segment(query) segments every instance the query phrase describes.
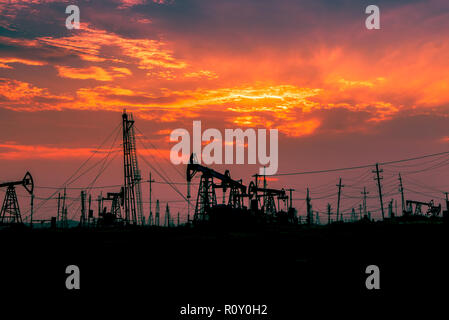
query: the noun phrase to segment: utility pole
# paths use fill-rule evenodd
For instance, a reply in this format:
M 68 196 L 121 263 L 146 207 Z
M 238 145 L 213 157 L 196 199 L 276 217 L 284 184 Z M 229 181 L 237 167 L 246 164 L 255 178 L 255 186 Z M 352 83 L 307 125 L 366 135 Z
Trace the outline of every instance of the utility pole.
M 159 200 L 157 200 L 156 203 L 155 221 L 156 226 L 159 226 L 160 224 L 160 209 Z
M 32 229 L 33 226 L 33 222 L 34 206 L 34 193 L 31 193 L 31 202 L 30 219 L 30 225 Z
M 382 219 L 384 219 L 384 211 L 382 195 L 381 185 L 380 180 L 384 178 L 382 176 L 381 178 L 379 174 L 383 172 L 383 170 L 379 170 L 379 166 L 377 162 L 376 165 L 376 170 L 371 172 L 376 173 L 376 178 L 373 179 L 376 180 L 377 180 L 379 195 L 380 203 L 381 205 Z
M 187 223 L 190 223 L 190 196 L 188 196 L 187 199 L 188 212 L 187 213 Z
M 293 206 L 292 203 L 293 199 L 292 196 L 292 192 L 296 190 L 294 189 L 288 189 L 285 191 L 289 191 L 290 199 L 289 209 L 290 208 L 294 207 Z
M 445 192 L 446 205 L 446 209 L 449 213 L 449 205 L 448 192 Z
M 90 225 L 90 221 L 93 216 L 93 210 L 91 208 L 91 195 L 89 192 L 88 208 L 88 213 L 87 220 L 88 228 Z
M 360 194 L 363 194 L 363 210 L 364 216 L 367 216 L 367 194 L 368 194 L 370 193 L 366 191 L 366 187 L 364 187 L 364 191 Z
M 397 204 L 397 200 L 395 200 L 395 213 L 397 217 L 398 215 L 398 209 Z
M 266 191 L 267 185 L 265 171 L 265 165 L 264 168 L 264 173 L 263 177 L 264 189 L 263 197 L 264 211 L 266 215 L 267 211 L 266 213 L 267 208 L 267 195 Z
M 67 207 L 65 207 L 64 210 L 64 217 L 63 224 L 64 222 L 63 227 L 63 228 L 67 228 L 68 227 L 67 214 Z
M 97 199 L 98 203 L 98 217 L 102 216 L 101 215 L 102 205 L 101 203 L 102 195 L 99 195 Z
M 63 202 L 62 205 L 62 228 L 65 228 L 65 226 L 66 220 L 65 222 L 66 216 L 66 188 L 64 188 Z
M 58 203 L 57 210 L 56 225 L 57 226 L 59 221 L 60 209 L 61 195 L 62 194 L 58 193 Z
M 402 208 L 402 214 L 404 213 L 405 209 L 405 208 L 404 191 L 403 186 L 401 174 L 399 172 L 399 184 L 400 182 L 399 191 L 401 192 Z
M 152 180 L 152 175 L 150 171 L 149 178 L 149 217 L 148 222 L 151 226 L 152 220 L 151 222 L 152 218 L 152 183 L 156 181 L 154 180 Z
M 339 180 L 339 184 L 335 186 L 338 186 L 338 195 L 337 212 L 337 221 L 339 220 L 339 216 L 340 202 L 341 192 L 341 188 L 345 186 L 341 184 L 341 177 Z
M 165 218 L 166 222 L 166 226 L 169 227 L 170 227 L 170 214 L 168 202 L 167 201 L 166 207 Z
M 81 227 L 84 227 L 85 223 L 86 216 L 85 209 L 85 198 L 86 194 L 84 190 L 82 190 L 81 193 L 81 214 L 80 223 Z
M 280 210 L 280 200 L 281 199 L 277 198 L 277 210 L 281 211 Z
M 190 190 L 190 181 L 187 181 L 187 198 L 186 196 L 187 200 L 187 223 L 190 224 L 190 197 L 191 199 Z
M 257 173 L 252 176 L 253 177 L 255 178 L 255 184 L 256 190 L 259 186 L 259 177 L 260 177 L 262 176 Z M 256 196 L 257 202 L 258 207 L 260 205 L 258 197 Z M 263 203 L 262 205 L 266 204 L 265 203 L 265 199 L 264 201 L 265 196 L 263 196 Z M 265 211 L 265 206 L 264 209 Z M 257 195 L 257 192 L 256 193 Z
M 330 224 L 331 220 L 330 221 L 331 211 L 331 207 L 330 203 L 328 203 L 327 208 L 328 212 L 327 210 L 328 218 L 328 225 Z
M 391 203 L 390 201 L 392 209 L 391 212 L 390 218 L 394 218 L 395 216 L 395 212 L 393 210 L 393 205 L 394 199 L 391 199 Z
M 388 210 L 389 218 L 393 218 L 394 217 L 393 208 L 393 199 L 389 202 L 388 206 Z
M 307 224 L 310 225 L 312 224 L 312 213 L 311 200 L 309 196 L 309 188 L 307 188 L 307 195 L 306 199 L 307 209 Z

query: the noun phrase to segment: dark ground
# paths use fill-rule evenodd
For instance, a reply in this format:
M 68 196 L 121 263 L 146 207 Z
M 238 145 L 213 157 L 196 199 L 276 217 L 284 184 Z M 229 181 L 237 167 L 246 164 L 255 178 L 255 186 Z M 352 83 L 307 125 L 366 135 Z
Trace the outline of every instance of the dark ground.
M 418 305 L 430 305 L 429 311 L 448 301 L 448 224 L 373 224 L 368 225 L 335 225 L 328 227 L 254 231 L 250 232 L 196 231 L 189 229 L 158 229 L 114 231 L 50 230 L 30 230 L 0 231 L 1 254 L 0 263 L 1 280 L 0 293 L 9 301 L 1 300 L 2 309 L 50 314 L 58 308 L 82 314 L 87 309 L 102 313 L 125 314 L 130 318 L 143 313 L 146 319 L 207 319 L 205 316 L 179 316 L 180 307 L 188 304 L 219 307 L 225 304 L 267 304 L 269 316 L 250 317 L 246 316 L 234 317 L 215 315 L 212 319 L 298 319 L 308 310 L 318 315 L 329 310 L 344 312 L 362 305 L 367 313 L 378 312 L 393 306 L 400 314 L 403 308 L 411 310 Z M 80 268 L 81 289 L 68 291 L 65 286 L 65 267 L 72 264 Z M 365 286 L 365 268 L 372 264 L 380 267 L 380 290 L 367 290 Z

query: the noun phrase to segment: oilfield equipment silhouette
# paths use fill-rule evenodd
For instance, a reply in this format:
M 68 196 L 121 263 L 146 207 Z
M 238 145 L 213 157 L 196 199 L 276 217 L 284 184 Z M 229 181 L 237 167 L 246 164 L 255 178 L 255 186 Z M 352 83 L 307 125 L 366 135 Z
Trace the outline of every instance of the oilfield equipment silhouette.
M 449 194 L 433 187 L 410 181 L 415 186 L 431 190 L 432 194 L 404 188 L 401 174 L 391 171 L 386 184 L 380 166 L 395 167 L 404 162 L 425 160 L 425 168 L 410 171 L 405 168 L 406 173 L 420 172 L 441 168 L 449 163 L 449 151 L 407 159 L 354 167 L 304 172 L 281 173 L 269 176 L 257 174 L 252 176 L 254 180 L 245 185 L 241 179 L 232 179 L 229 169 L 222 173 L 196 162 L 195 153 L 191 155 L 184 174 L 166 158 L 160 157 L 169 164 L 164 167 L 150 153 L 151 161 L 138 154 L 137 145 L 138 140 L 145 149 L 157 149 L 136 126 L 132 114 L 124 110 L 121 122 L 86 161 L 59 187 L 35 186 L 31 174 L 27 172 L 23 180 L 1 183 L 0 189 L 7 188 L 0 216 L 0 226 L 22 226 L 60 228 L 76 227 L 83 228 L 140 227 L 207 226 L 220 226 L 224 227 L 272 225 L 311 226 L 350 222 L 357 223 L 362 222 L 369 223 L 374 221 L 372 215 L 375 211 L 381 214 L 380 221 L 420 221 L 433 222 L 448 221 Z M 315 189 L 324 194 L 337 187 L 337 192 L 313 198 L 318 201 L 332 199 L 336 202 L 336 209 L 328 202 L 324 210 L 314 210 L 312 203 L 312 191 L 307 186 L 305 199 L 293 198 L 293 188 L 268 188 L 269 177 L 275 177 L 336 172 L 362 169 L 367 171 L 354 179 L 347 179 L 350 183 L 342 184 L 342 178 L 338 178 L 338 184 L 328 183 Z M 95 186 L 96 182 L 109 166 L 116 156 L 122 154 L 123 181 L 119 184 L 110 186 Z M 180 199 L 167 201 L 163 220 L 160 201 L 156 200 L 154 213 L 152 206 L 153 184 L 164 184 L 170 187 Z M 22 185 L 31 199 L 29 209 L 22 219 L 15 187 Z M 95 168 L 99 170 L 90 184 L 84 187 L 70 187 L 77 181 Z M 103 146 L 112 139 L 109 151 L 92 166 L 87 167 L 87 163 L 96 155 L 105 150 Z M 429 201 L 405 200 L 404 190 L 433 199 Z M 165 169 L 172 166 L 185 181 L 175 182 L 170 179 Z M 372 173 L 376 182 L 376 190 L 372 190 L 370 197 L 364 182 Z M 139 159 L 151 168 L 148 180 L 143 180 L 139 164 Z M 192 218 L 190 213 L 191 201 L 191 187 L 194 183 L 198 188 Z M 55 190 L 47 197 L 35 197 L 35 189 Z M 384 205 L 384 197 L 400 195 L 401 211 L 397 207 L 397 201 L 392 199 Z M 114 188 L 114 192 L 101 193 L 93 200 L 91 191 Z M 148 184 L 149 201 L 143 201 L 142 184 Z M 341 205 L 343 199 L 355 199 L 355 203 L 344 210 Z M 169 204 L 183 204 L 182 219 L 179 208 L 177 213 L 170 209 Z M 57 200 L 57 210 L 45 208 L 51 200 Z M 442 211 L 441 204 L 434 204 L 434 198 L 445 200 L 446 210 Z M 79 196 L 69 197 L 66 190 L 79 190 Z M 293 205 L 293 200 L 301 200 L 303 205 L 297 210 Z M 378 199 L 377 207 L 369 207 L 367 201 Z M 178 185 L 187 185 L 187 195 L 180 191 Z M 384 192 L 385 184 L 387 188 L 395 187 L 397 191 Z M 114 147 L 121 136 L 121 148 Z M 150 204 L 146 215 L 144 208 L 145 203 Z M 445 198 L 435 197 L 435 193 L 444 194 Z M 154 171 L 161 180 L 152 179 Z M 346 193 L 345 189 L 354 190 L 355 194 Z M 221 193 L 223 197 L 217 201 L 217 193 Z M 199 175 L 199 183 L 192 182 Z M 48 212 L 57 213 L 48 218 Z M 39 220 L 32 216 L 41 214 Z M 40 202 L 34 207 L 35 199 Z M 320 219 L 320 214 L 328 217 Z M 97 202 L 95 211 L 93 201 Z M 422 207 L 428 208 L 423 212 Z M 47 215 L 42 217 L 44 211 Z
M 296 216 L 295 209 L 291 207 L 284 210 L 281 208 L 280 201 L 282 201 L 285 207 L 288 202 L 288 197 L 283 189 L 281 190 L 266 188 L 266 180 L 264 175 L 264 187 L 258 187 L 258 181 L 259 175 L 255 175 L 257 183 L 251 182 L 248 187 L 242 184 L 242 180 L 237 181 L 232 179 L 228 170 L 223 174 L 202 165 L 196 163 L 194 154 L 192 154 L 186 172 L 188 187 L 187 198 L 190 198 L 190 182 L 197 172 L 201 172 L 201 176 L 199 186 L 193 221 L 198 223 L 202 223 L 206 221 L 212 221 L 216 223 L 235 223 L 244 219 L 248 222 L 253 218 L 253 222 L 269 219 L 273 220 L 295 222 Z M 221 205 L 217 204 L 216 189 L 223 189 L 223 200 Z M 229 192 L 229 197 L 227 203 L 225 197 L 227 189 Z M 248 199 L 250 207 L 245 206 L 244 199 Z M 214 180 L 220 180 L 220 184 L 216 184 Z M 262 204 L 259 203 L 262 198 Z
M 17 186 L 22 185 L 25 189 L 31 196 L 33 202 L 33 197 L 34 183 L 31 175 L 28 171 L 22 180 L 10 182 L 1 183 L 0 188 L 6 187 L 7 189 L 0 214 L 0 224 L 22 224 L 22 218 L 21 216 L 15 188 Z

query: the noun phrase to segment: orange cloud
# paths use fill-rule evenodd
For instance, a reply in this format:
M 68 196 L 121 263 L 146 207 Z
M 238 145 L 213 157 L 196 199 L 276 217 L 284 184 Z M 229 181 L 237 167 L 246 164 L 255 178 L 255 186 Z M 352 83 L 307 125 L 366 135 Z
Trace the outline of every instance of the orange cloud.
M 77 100 L 76 98 L 76 104 L 69 103 L 64 105 L 67 108 L 75 108 L 113 110 L 122 110 L 124 105 L 131 109 L 144 108 L 149 105 L 146 101 L 151 100 L 154 96 L 147 93 L 125 88 L 118 86 L 106 86 L 99 86 L 92 88 L 82 88 L 76 91 Z
M 92 79 L 100 81 L 113 81 L 113 76 L 101 67 L 97 67 L 93 66 L 86 68 L 74 68 L 62 66 L 57 66 L 58 75 L 62 77 L 76 79 Z
M 40 88 L 26 82 L 4 78 L 0 78 L 0 97 L 4 97 L 0 101 L 0 106 L 9 109 L 16 110 L 16 109 L 32 111 L 47 109 L 60 109 L 59 103 L 64 102 L 71 101 L 72 97 L 65 95 L 56 95 L 52 94 L 45 88 Z
M 128 76 L 132 75 L 132 73 L 128 68 L 120 67 L 112 67 L 112 70 L 116 72 L 117 73 L 116 75 L 117 77 L 117 74 L 122 74 L 123 76 L 128 75 Z
M 58 159 L 77 158 L 86 159 L 92 156 L 96 158 L 101 158 L 106 156 L 111 150 L 100 150 L 93 148 L 71 148 L 57 147 L 38 145 L 22 145 L 11 143 L 0 143 L 0 159 L 8 160 L 37 159 Z M 148 149 L 140 148 L 138 153 L 142 156 L 163 157 L 169 157 L 170 150 L 154 149 Z M 121 147 L 115 147 L 111 152 L 115 154 L 122 152 Z
M 7 64 L 15 63 L 19 63 L 27 65 L 36 66 L 41 66 L 45 64 L 44 62 L 36 61 L 25 59 L 18 58 L 12 57 L 8 57 L 4 58 L 0 58 L 0 68 L 13 68 Z
M 120 9 L 127 8 L 137 5 L 145 3 L 145 0 L 121 0 L 121 4 L 118 8 Z
M 99 57 L 95 55 L 85 54 L 79 54 L 79 55 L 82 60 L 93 62 L 103 62 L 107 60 L 107 59 Z
M 143 4 L 148 1 L 146 0 L 121 0 L 121 5 L 117 8 L 121 9 L 125 9 L 134 6 Z M 154 3 L 161 4 L 165 4 L 169 2 L 169 0 L 147 0 Z
M 280 131 L 285 133 L 287 136 L 294 137 L 299 137 L 309 135 L 315 132 L 316 129 L 320 126 L 321 122 L 319 119 L 313 119 L 309 120 L 305 120 L 301 121 L 299 120 L 294 122 L 290 122 L 281 125 L 283 126 L 279 128 Z
M 73 158 L 87 158 L 94 153 L 94 157 L 104 156 L 105 151 L 101 151 L 97 152 L 95 149 L 89 148 L 66 148 L 52 147 L 36 145 L 27 145 L 5 144 L 0 144 L 0 159 L 14 160 L 19 159 L 34 159 L 39 158 L 50 159 Z M 115 151 L 118 152 L 122 150 L 118 149 Z
M 115 78 L 128 76 L 133 74 L 130 70 L 126 68 L 114 67 L 111 68 L 112 71 L 107 71 L 100 67 L 93 66 L 85 68 L 74 68 L 63 66 L 56 66 L 58 71 L 58 75 L 62 77 L 76 79 L 92 79 L 100 81 L 111 81 Z
M 184 73 L 184 77 L 189 78 L 202 78 L 213 79 L 217 79 L 218 77 L 219 76 L 215 73 L 211 71 L 205 70 L 201 70 L 197 72 Z
M 39 46 L 39 43 L 35 40 L 26 39 L 20 38 L 12 38 L 4 36 L 0 36 L 0 41 L 1 43 L 9 45 L 13 45 L 25 47 L 35 47 Z
M 4 78 L 0 78 L 0 95 L 1 95 L 9 100 L 16 100 L 25 99 L 45 94 L 45 89 L 38 88 L 28 83 Z
M 173 52 L 167 48 L 168 44 L 162 41 L 146 39 L 133 39 L 125 38 L 114 33 L 104 31 L 92 28 L 87 24 L 82 24 L 80 32 L 71 36 L 58 38 L 48 37 L 42 37 L 35 39 L 42 45 L 52 46 L 65 49 L 76 53 L 85 60 L 92 61 L 101 61 L 102 59 L 116 61 L 122 61 L 115 58 L 104 53 L 100 53 L 101 49 L 106 46 L 119 48 L 122 56 L 130 63 L 136 60 L 138 68 L 148 70 L 158 67 L 168 69 L 182 69 L 186 67 L 187 63 L 178 59 L 173 56 Z
M 177 78 L 177 77 L 172 71 L 168 70 L 163 70 L 165 71 L 151 71 L 147 73 L 147 76 L 152 77 L 150 78 L 156 79 L 173 80 Z

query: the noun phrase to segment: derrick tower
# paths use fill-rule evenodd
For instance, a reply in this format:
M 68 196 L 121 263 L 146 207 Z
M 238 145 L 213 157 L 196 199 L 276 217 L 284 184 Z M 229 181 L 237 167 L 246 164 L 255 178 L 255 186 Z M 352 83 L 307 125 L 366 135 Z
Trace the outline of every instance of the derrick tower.
M 143 209 L 141 197 L 141 176 L 138 164 L 135 135 L 134 126 L 134 122 L 132 114 L 127 114 L 125 110 L 122 116 L 123 120 L 123 146 L 124 168 L 124 218 L 126 224 L 143 224 Z

